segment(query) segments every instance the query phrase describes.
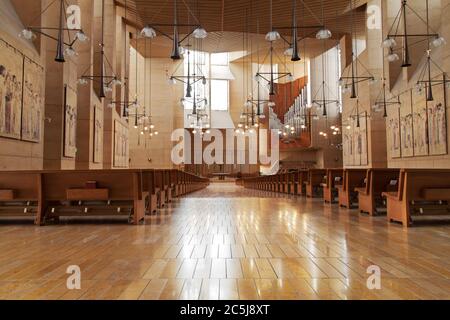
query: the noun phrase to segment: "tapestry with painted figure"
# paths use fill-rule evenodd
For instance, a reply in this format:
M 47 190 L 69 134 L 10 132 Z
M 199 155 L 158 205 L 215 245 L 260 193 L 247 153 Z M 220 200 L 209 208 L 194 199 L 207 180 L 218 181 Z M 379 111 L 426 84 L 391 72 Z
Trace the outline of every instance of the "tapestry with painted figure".
M 427 104 L 425 96 L 423 93 L 419 94 L 413 92 L 413 127 L 414 149 L 414 156 L 424 156 L 428 155 L 428 144 L 429 146 L 428 137 L 428 129 L 427 108 Z
M 22 136 L 22 140 L 34 142 L 39 142 L 41 137 L 41 129 L 43 112 L 44 96 L 44 71 L 42 67 L 33 62 L 28 59 L 25 59 L 24 64 L 24 81 L 23 94 L 22 129 L 21 128 Z
M 93 162 L 96 163 L 101 163 L 102 159 L 103 137 L 103 109 L 99 106 L 95 105 L 97 106 L 94 106 L 94 131 L 93 140 L 94 138 L 93 145 Z
M 401 158 L 401 149 L 400 144 L 401 146 L 400 123 L 400 109 L 396 107 L 386 109 L 388 110 L 387 126 L 388 148 L 391 158 Z
M 21 139 L 21 125 L 22 103 L 23 69 L 23 62 L 24 58 L 22 54 L 14 48 L 8 45 L 4 42 L 0 42 L 0 136 L 17 139 Z
M 400 113 L 400 123 L 401 145 L 401 157 L 410 157 L 414 156 L 413 133 L 413 125 L 412 120 L 413 118 L 412 111 L 411 92 L 409 91 L 400 97 L 401 102 Z
M 65 102 L 64 125 L 64 157 L 74 158 L 76 155 L 76 138 L 77 116 L 77 99 L 76 92 L 68 86 L 65 86 Z
M 447 90 L 444 85 L 438 85 L 433 88 L 433 92 L 434 100 L 429 102 L 428 103 L 427 113 L 428 119 L 429 145 L 429 155 L 444 155 L 448 153 L 447 140 L 447 113 L 446 111 L 447 107 L 446 94 L 444 90 Z

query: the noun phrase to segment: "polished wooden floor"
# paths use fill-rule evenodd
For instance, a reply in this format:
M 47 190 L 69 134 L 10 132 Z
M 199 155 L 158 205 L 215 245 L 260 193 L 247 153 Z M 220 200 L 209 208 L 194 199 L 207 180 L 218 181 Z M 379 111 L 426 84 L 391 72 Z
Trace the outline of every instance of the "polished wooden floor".
M 134 226 L 109 222 L 104 224 L 70 221 L 65 224 L 38 227 L 28 224 L 0 224 L 0 299 L 450 299 L 450 225 L 424 225 L 408 229 L 387 223 L 385 217 L 370 217 L 358 214 L 356 210 L 339 209 L 337 205 L 324 205 L 320 199 L 306 199 L 243 189 L 232 184 L 216 183 L 206 189 L 177 200 L 156 216 L 148 217 L 144 226 Z M 66 289 L 66 268 L 70 265 L 79 265 L 81 269 L 81 290 Z M 381 267 L 381 290 L 370 290 L 366 287 L 367 269 L 371 264 Z

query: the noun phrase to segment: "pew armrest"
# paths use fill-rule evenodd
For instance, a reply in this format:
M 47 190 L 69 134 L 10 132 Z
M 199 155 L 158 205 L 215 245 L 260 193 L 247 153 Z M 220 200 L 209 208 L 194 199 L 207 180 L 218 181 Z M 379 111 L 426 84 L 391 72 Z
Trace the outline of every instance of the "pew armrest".
M 399 193 L 395 191 L 390 191 L 392 192 L 382 192 L 382 196 L 387 198 L 389 199 L 396 200 L 400 200 L 399 197 Z
M 354 190 L 354 191 L 359 193 L 362 194 L 366 194 L 366 188 L 364 187 L 356 187 Z

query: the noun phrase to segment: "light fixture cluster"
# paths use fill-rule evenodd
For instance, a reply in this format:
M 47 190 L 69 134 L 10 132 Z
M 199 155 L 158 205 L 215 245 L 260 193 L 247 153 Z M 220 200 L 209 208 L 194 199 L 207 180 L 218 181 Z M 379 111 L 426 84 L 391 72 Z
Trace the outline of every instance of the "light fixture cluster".
M 51 7 L 57 2 L 60 2 L 59 19 L 59 23 L 58 27 L 27 26 L 19 33 L 19 37 L 29 40 L 34 40 L 37 34 L 44 36 L 57 42 L 55 62 L 65 63 L 65 55 L 72 57 L 78 55 L 74 48 L 74 44 L 78 41 L 83 42 L 90 40 L 81 28 L 70 28 L 65 21 L 66 12 L 68 6 L 65 0 L 61 0 L 57 1 L 54 1 L 43 10 L 37 17 L 32 20 L 34 22 L 40 17 Z M 64 41 L 64 34 L 67 33 L 68 42 Z M 56 31 L 57 35 L 56 37 L 48 32 Z
M 408 5 L 407 0 L 402 0 L 401 6 L 384 41 L 382 42 L 382 46 L 387 49 L 388 49 L 387 60 L 392 63 L 401 59 L 397 52 L 401 50 L 402 52 L 402 67 L 405 68 L 411 66 L 410 55 L 409 51 L 411 47 L 424 41 L 428 41 L 428 48 L 431 45 L 436 48 L 446 44 L 446 40 L 438 33 L 431 29 L 429 21 L 428 11 L 429 9 L 428 0 L 426 0 L 426 19 L 424 19 L 412 8 Z M 407 18 L 414 16 L 427 27 L 427 32 L 421 34 L 409 33 Z M 400 39 L 402 44 L 398 48 L 396 39 Z M 423 40 L 417 40 L 412 43 L 410 42 L 411 38 L 421 39 Z
M 141 36 L 150 39 L 154 38 L 159 34 L 171 40 L 173 44 L 172 47 L 171 59 L 176 60 L 181 59 L 184 53 L 184 50 L 181 44 L 192 35 L 197 39 L 205 39 L 207 36 L 207 31 L 199 24 L 182 24 L 178 22 L 178 10 L 177 6 L 178 4 L 177 0 L 173 0 L 174 13 L 173 24 L 147 24 L 141 31 Z M 184 37 L 180 39 L 179 28 L 183 27 L 190 28 L 190 32 L 187 33 Z M 172 27 L 173 31 L 172 36 L 168 34 L 161 29 L 166 27 Z M 187 7 L 188 12 L 191 12 L 190 8 Z M 184 0 L 183 3 L 187 6 Z

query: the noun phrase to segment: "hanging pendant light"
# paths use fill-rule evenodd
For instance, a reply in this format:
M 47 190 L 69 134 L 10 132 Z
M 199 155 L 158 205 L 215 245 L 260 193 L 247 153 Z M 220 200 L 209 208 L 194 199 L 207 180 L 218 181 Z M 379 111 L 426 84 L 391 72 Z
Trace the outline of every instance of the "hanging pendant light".
M 296 0 L 293 0 L 293 7 L 292 12 L 293 10 L 292 23 L 292 54 L 291 61 L 299 61 L 300 59 L 298 52 L 297 26 L 296 7 Z
M 57 43 L 57 48 L 55 60 L 56 62 L 60 62 L 64 63 L 65 62 L 64 53 L 64 42 L 63 27 L 64 9 L 64 5 L 63 0 L 61 0 L 60 3 L 60 15 L 58 32 Z
M 177 0 L 174 0 L 174 24 L 173 29 L 173 46 L 172 50 L 171 59 L 175 60 L 179 60 L 181 57 L 180 58 L 179 40 L 178 27 L 177 22 L 178 24 L 177 17 L 178 13 L 177 12 Z

